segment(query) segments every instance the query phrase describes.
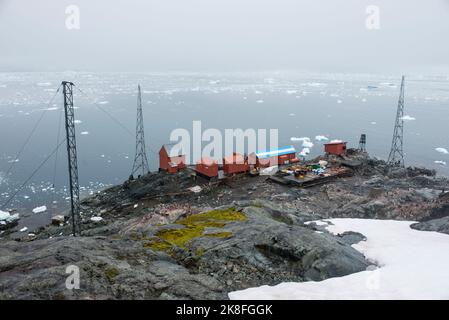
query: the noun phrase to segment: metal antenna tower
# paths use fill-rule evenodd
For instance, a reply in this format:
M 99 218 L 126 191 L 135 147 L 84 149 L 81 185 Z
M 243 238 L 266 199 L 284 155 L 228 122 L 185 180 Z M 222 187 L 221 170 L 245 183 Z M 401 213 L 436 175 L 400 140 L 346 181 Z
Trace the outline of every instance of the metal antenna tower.
M 366 134 L 361 134 L 361 136 L 359 142 L 359 150 L 363 152 L 366 152 Z
M 402 80 L 396 118 L 392 144 L 388 160 L 388 164 L 391 168 L 391 166 L 397 166 L 404 167 L 403 138 L 403 128 L 404 122 L 403 118 L 404 114 L 404 86 L 405 78 L 406 77 L 402 76 Z
M 144 127 L 143 120 L 142 103 L 141 92 L 141 88 L 139 84 L 138 86 L 137 112 L 136 133 L 136 150 L 133 167 L 131 175 L 137 174 L 138 176 L 143 175 L 149 172 L 149 167 L 145 149 Z
M 74 106 L 73 103 L 73 88 L 74 84 L 72 82 L 62 81 L 64 101 L 65 121 L 66 135 L 68 159 L 69 179 L 70 186 L 71 208 L 72 228 L 72 232 L 74 236 L 80 235 L 80 213 L 79 190 L 76 143 L 75 130 Z

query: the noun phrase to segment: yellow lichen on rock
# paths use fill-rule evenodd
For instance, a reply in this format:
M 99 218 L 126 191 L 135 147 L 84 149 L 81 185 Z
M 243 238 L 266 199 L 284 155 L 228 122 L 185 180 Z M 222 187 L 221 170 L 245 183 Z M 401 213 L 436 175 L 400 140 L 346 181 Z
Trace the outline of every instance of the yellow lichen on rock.
M 155 250 L 164 251 L 169 251 L 173 245 L 181 248 L 185 248 L 188 242 L 196 238 L 207 236 L 207 237 L 224 238 L 232 236 L 232 232 L 219 232 L 208 234 L 204 234 L 205 228 L 221 228 L 225 227 L 227 223 L 234 221 L 242 221 L 246 220 L 246 216 L 233 208 L 227 209 L 218 209 L 203 213 L 192 215 L 176 221 L 176 224 L 183 226 L 183 228 L 169 229 L 163 229 L 158 231 L 155 236 L 159 239 L 149 241 L 144 244 L 144 246 Z

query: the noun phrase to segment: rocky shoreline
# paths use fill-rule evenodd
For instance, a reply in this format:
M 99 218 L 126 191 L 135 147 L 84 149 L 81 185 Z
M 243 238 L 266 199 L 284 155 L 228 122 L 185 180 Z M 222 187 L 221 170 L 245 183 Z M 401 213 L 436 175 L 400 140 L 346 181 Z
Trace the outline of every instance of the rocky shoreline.
M 68 221 L 43 228 L 31 236 L 16 240 L 5 237 L 0 241 L 0 299 L 226 299 L 228 292 L 263 285 L 273 285 L 287 281 L 317 281 L 361 271 L 374 266 L 350 245 L 363 240 L 363 235 L 351 232 L 339 235 L 329 234 L 320 224 L 306 222 L 327 218 L 363 218 L 419 221 L 411 227 L 416 229 L 449 233 L 449 197 L 446 191 L 448 180 L 425 168 L 412 168 L 388 170 L 384 161 L 354 152 L 345 162 L 354 171 L 352 175 L 307 188 L 299 188 L 275 183 L 266 176 L 251 177 L 244 175 L 212 183 L 185 170 L 175 175 L 152 173 L 140 178 L 103 191 L 82 201 L 83 219 L 83 237 L 70 237 L 71 226 Z M 65 287 L 66 267 L 74 265 L 80 268 L 81 289 L 69 290 Z

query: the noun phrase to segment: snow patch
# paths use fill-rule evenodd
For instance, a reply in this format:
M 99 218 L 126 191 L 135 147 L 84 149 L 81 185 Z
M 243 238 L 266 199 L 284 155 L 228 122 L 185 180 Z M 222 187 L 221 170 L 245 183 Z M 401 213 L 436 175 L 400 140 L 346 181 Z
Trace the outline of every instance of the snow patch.
M 101 217 L 92 217 L 89 219 L 93 222 L 99 222 L 103 220 L 103 218 Z
M 353 245 L 354 249 L 364 254 L 367 260 L 376 262 L 378 268 L 371 267 L 364 271 L 341 277 L 332 278 L 317 282 L 311 281 L 299 283 L 290 282 L 272 286 L 265 286 L 232 292 L 228 294 L 231 299 L 270 299 L 353 299 L 357 300 L 364 299 L 449 299 L 449 267 L 449 235 L 435 232 L 420 231 L 409 228 L 415 222 L 403 221 L 360 219 L 329 219 L 330 225 L 326 228 L 330 233 L 339 234 L 348 231 L 360 232 L 368 239 Z

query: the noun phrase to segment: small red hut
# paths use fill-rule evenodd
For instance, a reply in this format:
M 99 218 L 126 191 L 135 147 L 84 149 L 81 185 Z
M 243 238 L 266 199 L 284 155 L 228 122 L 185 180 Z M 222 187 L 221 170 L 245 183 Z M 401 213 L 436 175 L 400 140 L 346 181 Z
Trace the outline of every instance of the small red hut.
M 324 144 L 325 148 L 325 152 L 328 154 L 339 155 L 337 156 L 344 155 L 346 152 L 346 146 L 347 142 L 341 141 L 331 141 L 331 142 Z
M 175 173 L 182 169 L 186 167 L 185 162 L 185 156 L 180 148 L 175 148 L 176 144 L 166 144 L 161 147 L 159 154 L 159 160 L 160 164 L 159 168 L 170 173 Z
M 209 178 L 218 177 L 218 165 L 217 161 L 214 160 L 206 157 L 203 157 L 198 161 L 196 165 L 195 170 L 199 174 Z
M 228 175 L 238 173 L 248 172 L 249 170 L 249 166 L 247 160 L 243 155 L 234 152 L 232 156 L 224 157 L 223 160 L 223 172 Z

